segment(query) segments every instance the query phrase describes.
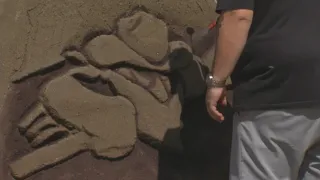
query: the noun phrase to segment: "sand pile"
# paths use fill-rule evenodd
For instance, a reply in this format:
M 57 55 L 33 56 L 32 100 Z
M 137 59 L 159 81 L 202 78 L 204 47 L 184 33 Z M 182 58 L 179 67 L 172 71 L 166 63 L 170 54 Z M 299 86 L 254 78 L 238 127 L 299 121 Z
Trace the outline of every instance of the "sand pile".
M 144 180 L 214 179 L 221 172 L 227 167 L 230 124 L 218 125 L 211 121 L 205 111 L 203 96 L 205 88 L 202 76 L 208 72 L 206 64 L 210 64 L 212 53 L 207 51 L 205 63 L 193 54 L 195 49 L 191 46 L 189 36 L 185 31 L 186 27 L 191 27 L 196 31 L 205 29 L 209 23 L 216 18 L 214 12 L 214 0 L 162 0 L 158 1 L 142 0 L 96 0 L 92 1 L 72 0 L 33 0 L 29 1 L 7 0 L 0 0 L 0 148 L 0 180 L 10 180 L 14 177 L 29 180 L 63 180 L 67 179 L 122 180 Z M 157 149 L 165 150 L 158 154 Z
M 86 168 L 92 168 L 99 173 L 106 172 L 112 173 L 98 176 L 86 172 L 81 178 L 88 179 L 122 178 L 123 174 L 115 174 L 115 168 L 121 169 L 132 168 L 129 164 L 136 163 L 135 152 L 141 150 L 141 141 L 155 148 L 164 148 L 173 152 L 181 153 L 184 149 L 181 140 L 180 131 L 183 126 L 183 122 L 181 118 L 182 107 L 185 102 L 197 98 L 201 98 L 205 91 L 205 84 L 203 78 L 208 71 L 208 67 L 204 65 L 200 58 L 193 55 L 191 48 L 185 41 L 185 36 L 176 32 L 169 24 L 152 14 L 139 9 L 137 9 L 117 19 L 114 27 L 93 30 L 83 36 L 77 35 L 67 41 L 63 47 L 58 48 L 53 44 L 47 49 L 35 53 L 26 58 L 31 58 L 11 78 L 13 88 L 8 96 L 6 106 L 0 115 L 3 126 L 7 132 L 5 137 L 2 170 L 4 176 L 9 169 L 13 177 L 24 179 L 28 177 L 35 179 L 44 178 L 63 179 L 61 167 L 67 168 L 74 177 L 79 171 L 73 164 L 78 164 L 84 160 L 93 163 Z M 143 151 L 151 153 L 154 157 L 148 160 L 153 165 L 147 168 L 156 168 L 155 159 L 156 155 L 147 148 Z M 108 164 L 110 160 L 118 160 L 124 158 L 121 165 Z M 155 179 L 156 175 L 153 169 L 149 179 Z M 96 161 L 101 158 L 106 159 L 102 164 Z M 55 49 L 59 49 L 59 53 L 55 53 Z M 11 163 L 8 170 L 7 163 Z M 70 168 L 75 169 L 72 174 Z M 8 179 L 9 175 L 2 178 Z

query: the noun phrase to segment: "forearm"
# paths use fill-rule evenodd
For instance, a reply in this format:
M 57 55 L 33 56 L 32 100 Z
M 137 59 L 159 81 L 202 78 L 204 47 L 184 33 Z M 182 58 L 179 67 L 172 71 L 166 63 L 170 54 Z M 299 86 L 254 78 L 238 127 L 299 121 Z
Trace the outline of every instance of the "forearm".
M 238 14 L 231 11 L 222 14 L 219 18 L 217 26 L 217 34 L 215 55 L 212 67 L 213 76 L 218 80 L 226 80 L 231 74 L 241 54 L 246 43 L 247 38 L 248 34 L 251 24 L 252 15 L 253 14 L 249 13 L 244 16 Z

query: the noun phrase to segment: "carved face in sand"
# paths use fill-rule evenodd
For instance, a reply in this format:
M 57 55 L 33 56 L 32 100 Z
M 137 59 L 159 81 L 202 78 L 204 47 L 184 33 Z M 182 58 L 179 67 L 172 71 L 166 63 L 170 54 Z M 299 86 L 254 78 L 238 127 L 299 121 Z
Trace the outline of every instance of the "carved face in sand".
M 61 58 L 56 64 L 64 63 L 65 67 L 69 64 L 68 71 L 61 73 L 58 77 L 46 82 L 40 92 L 37 102 L 25 114 L 18 125 L 21 134 L 26 137 L 35 151 L 17 160 L 10 165 L 12 175 L 16 178 L 23 179 L 47 167 L 58 163 L 81 151 L 91 151 L 95 156 L 112 159 L 122 157 L 130 153 L 134 147 L 136 139 L 139 138 L 152 145 L 157 144 L 165 145 L 177 150 L 182 150 L 179 134 L 169 143 L 164 142 L 165 133 L 171 129 L 181 129 L 180 117 L 181 107 L 178 94 L 172 93 L 172 88 L 169 76 L 172 70 L 168 56 L 174 51 L 182 48 L 186 51 L 192 52 L 188 45 L 180 41 L 168 41 L 168 28 L 164 22 L 145 12 L 136 12 L 131 16 L 118 20 L 116 33 L 112 34 L 100 33 L 89 40 L 76 50 L 67 50 L 62 53 Z M 50 67 L 27 66 L 24 70 L 15 75 L 13 80 L 16 84 L 25 81 Z M 53 143 L 47 144 L 49 140 L 58 135 L 62 138 Z

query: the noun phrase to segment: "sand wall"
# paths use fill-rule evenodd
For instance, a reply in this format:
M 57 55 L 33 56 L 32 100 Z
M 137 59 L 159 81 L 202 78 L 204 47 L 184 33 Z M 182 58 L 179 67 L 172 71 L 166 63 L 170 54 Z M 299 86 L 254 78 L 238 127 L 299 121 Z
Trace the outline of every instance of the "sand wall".
M 184 103 L 202 97 L 205 89 L 203 77 L 208 71 L 208 67 L 192 54 L 191 44 L 187 44 L 188 36 L 185 32 L 185 28 L 204 29 L 215 18 L 213 1 L 173 0 L 152 1 L 146 0 L 116 0 L 108 1 L 104 0 L 84 1 L 75 0 L 33 1 L 10 0 L 12 1 L 0 1 L 0 120 L 1 130 L 0 145 L 3 150 L 0 154 L 1 161 L 0 168 L 3 179 L 8 180 L 12 178 L 45 179 L 81 178 L 104 179 L 109 176 L 129 180 L 131 176 L 138 177 L 140 172 L 127 175 L 120 173 L 141 163 L 140 158 L 145 160 L 143 173 L 151 174 L 149 180 L 156 179 L 159 166 L 155 160 L 159 157 L 150 147 L 158 149 L 164 148 L 175 153 L 181 153 L 183 149 L 180 133 L 184 121 L 181 115 Z M 121 164 L 113 165 L 109 160 L 127 157 Z M 61 163 L 63 164 L 48 172 L 40 171 Z M 86 163 L 91 163 L 89 173 L 83 172 Z M 139 151 L 150 154 L 150 157 L 140 157 Z M 71 158 L 82 152 L 88 152 L 76 158 Z M 50 138 L 61 140 L 52 143 Z M 204 112 L 204 119 L 210 121 Z M 75 167 L 79 162 L 83 166 Z M 100 158 L 108 160 L 101 162 Z

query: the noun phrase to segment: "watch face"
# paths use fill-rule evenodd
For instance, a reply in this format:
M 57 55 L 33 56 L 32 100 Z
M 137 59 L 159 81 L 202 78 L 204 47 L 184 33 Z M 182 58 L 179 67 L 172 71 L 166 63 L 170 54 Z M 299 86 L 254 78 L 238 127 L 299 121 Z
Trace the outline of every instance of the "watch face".
M 209 85 L 213 82 L 212 81 L 213 76 L 212 75 L 208 75 L 206 78 L 206 84 Z

